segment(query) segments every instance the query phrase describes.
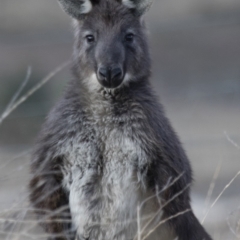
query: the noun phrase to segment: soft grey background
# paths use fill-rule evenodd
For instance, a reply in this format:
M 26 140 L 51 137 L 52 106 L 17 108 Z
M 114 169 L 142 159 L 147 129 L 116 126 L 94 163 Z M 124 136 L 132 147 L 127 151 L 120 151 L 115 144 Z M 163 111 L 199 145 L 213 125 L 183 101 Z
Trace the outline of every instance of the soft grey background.
M 192 194 L 194 210 L 201 221 L 204 214 L 220 193 L 240 169 L 240 0 L 155 0 L 152 8 L 146 17 L 148 23 L 150 43 L 153 62 L 153 85 L 165 106 L 167 114 L 180 137 L 191 161 L 193 167 L 195 179 Z M 25 77 L 28 65 L 32 67 L 32 73 L 30 81 L 25 92 L 33 86 L 52 70 L 71 56 L 73 38 L 70 20 L 60 9 L 56 0 L 0 0 L 0 112 L 1 114 Z M 25 228 L 30 225 L 24 221 L 28 206 L 26 198 L 27 194 L 26 186 L 28 180 L 29 152 L 46 114 L 60 96 L 66 82 L 71 77 L 69 69 L 65 69 L 23 104 L 0 125 L 0 239 L 28 239 L 32 234 L 30 228 Z M 204 223 L 206 227 L 216 240 L 240 239 L 240 175 L 230 185 L 211 209 Z M 206 201 L 210 186 L 214 186 L 210 201 Z M 24 227 L 15 224 L 13 220 L 23 223 Z

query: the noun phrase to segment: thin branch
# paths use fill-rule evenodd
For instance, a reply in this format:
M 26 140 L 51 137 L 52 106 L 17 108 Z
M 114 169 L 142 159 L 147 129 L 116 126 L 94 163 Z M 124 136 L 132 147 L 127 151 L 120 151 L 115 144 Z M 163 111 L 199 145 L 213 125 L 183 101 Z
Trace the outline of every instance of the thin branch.
M 240 176 L 240 170 L 230 181 L 224 188 L 220 193 L 212 204 L 203 218 L 201 223 L 203 224 L 206 218 L 210 211 L 222 195 L 225 191 L 232 183 L 238 176 L 239 174 Z
M 240 237 L 240 230 L 239 232 L 240 228 L 240 219 L 238 219 L 236 225 L 236 229 L 235 229 L 231 226 L 230 219 L 229 220 L 230 216 L 232 216 L 235 212 L 235 211 L 239 211 L 240 209 L 238 209 L 230 213 L 227 218 L 227 223 L 230 230 L 235 236 L 235 237 L 239 239 Z
M 205 206 L 204 213 L 205 214 L 209 205 L 209 203 L 211 199 L 212 194 L 216 184 L 216 181 L 219 175 L 222 165 L 222 161 L 219 161 L 219 162 L 215 171 L 210 185 L 209 188 L 205 202 Z
M 10 108 L 14 104 L 21 93 L 29 81 L 32 71 L 32 68 L 29 66 L 27 70 L 27 72 L 26 76 L 24 80 L 17 91 L 12 98 L 10 102 L 7 106 L 3 114 L 4 117 L 4 113 L 6 113 Z
M 228 131 L 224 131 L 224 134 L 229 142 L 235 147 L 238 149 L 240 149 L 240 147 L 235 141 L 231 139 L 227 132 Z
M 1 170 L 14 161 L 25 156 L 31 152 L 31 150 L 27 150 L 23 152 L 16 156 L 10 160 L 7 160 L 5 164 L 3 164 L 0 166 L 0 170 Z M 8 171 L 7 173 L 9 175 L 10 175 Z M 1 176 L 0 178 L 1 180 Z
M 0 126 L 4 120 L 20 105 L 24 102 L 32 95 L 38 90 L 45 84 L 50 80 L 59 72 L 66 67 L 70 65 L 70 61 L 68 61 L 62 64 L 54 70 L 51 72 L 36 85 L 29 91 L 17 101 L 6 109 L 6 110 L 2 115 L 0 118 Z M 15 95 L 13 99 L 15 100 Z M 21 91 L 21 88 L 20 89 Z
M 19 232 L 23 223 L 18 218 L 18 221 L 12 224 L 11 229 L 9 232 L 9 234 L 7 236 L 6 240 L 10 240 L 13 239 L 12 236 L 13 238 L 12 233 L 15 232 Z M 23 211 L 19 214 L 21 214 L 21 217 L 19 218 L 24 219 L 26 217 L 27 211 L 25 211 L 27 210 Z
M 164 191 L 174 185 L 184 174 L 184 172 L 180 174 L 179 175 L 179 176 L 175 178 L 171 183 L 170 180 L 171 182 L 171 178 L 169 178 L 166 184 L 163 188 L 164 189 L 162 189 L 155 194 L 147 198 L 143 201 L 141 202 L 139 210 L 141 211 L 142 208 L 144 204 L 154 198 L 158 195 L 159 195 Z
M 49 219 L 38 220 L 40 219 L 34 220 L 33 219 L 25 220 L 11 219 L 0 218 L 0 222 L 6 222 L 6 221 L 10 223 L 24 223 L 29 224 L 33 223 L 31 224 L 38 223 L 56 223 L 54 222 L 61 223 L 71 223 L 71 220 L 67 219 L 63 219 L 59 218 L 48 220 Z
M 137 232 L 138 240 L 141 240 L 141 227 L 140 212 L 140 207 L 138 204 L 137 209 Z
M 159 214 L 160 214 L 164 207 L 165 207 L 174 200 L 185 191 L 190 187 L 190 184 L 188 184 L 187 186 L 177 193 L 171 198 L 163 204 L 153 216 L 145 225 L 141 231 L 140 235 L 143 234 L 146 229 Z M 136 236 L 133 238 L 136 239 Z M 137 237 L 139 238 L 138 235 Z
M 192 210 L 190 209 L 186 209 L 186 210 L 179 212 L 178 213 L 167 218 L 161 221 L 152 229 L 147 233 L 148 234 L 144 236 L 142 240 L 144 240 L 150 235 L 160 226 L 170 220 L 175 218 L 188 212 Z

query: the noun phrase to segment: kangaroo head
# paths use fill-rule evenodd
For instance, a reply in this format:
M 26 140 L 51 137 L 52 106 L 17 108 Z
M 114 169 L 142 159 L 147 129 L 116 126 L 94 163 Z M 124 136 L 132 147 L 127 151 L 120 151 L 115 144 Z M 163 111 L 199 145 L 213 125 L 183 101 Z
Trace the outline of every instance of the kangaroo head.
M 149 77 L 150 71 L 150 62 L 144 24 L 141 17 L 149 6 L 149 1 L 145 0 L 59 0 L 62 7 L 74 20 L 76 31 L 75 35 L 74 64 L 80 79 L 81 79 L 89 85 L 97 87 L 111 88 L 115 88 L 133 81 L 141 81 Z

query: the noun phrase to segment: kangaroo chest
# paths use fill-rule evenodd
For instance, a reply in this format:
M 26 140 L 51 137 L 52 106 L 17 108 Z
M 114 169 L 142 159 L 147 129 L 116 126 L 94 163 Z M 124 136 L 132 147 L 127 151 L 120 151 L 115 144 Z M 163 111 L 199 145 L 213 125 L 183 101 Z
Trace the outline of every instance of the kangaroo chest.
M 136 224 L 132 223 L 136 215 L 136 208 L 142 193 L 145 183 L 145 177 L 140 173 L 140 169 L 144 169 L 146 162 L 145 155 L 138 144 L 127 134 L 120 130 L 106 127 L 103 131 L 99 132 L 94 131 L 86 136 L 85 141 L 78 140 L 73 145 L 68 154 L 63 184 L 69 192 L 70 209 L 74 225 L 79 235 L 85 238 L 102 240 L 113 239 L 115 234 L 120 235 L 115 239 L 126 239 L 126 236 L 133 237 L 131 236 L 136 230 Z M 127 225 L 127 232 L 124 231 Z
M 63 183 L 65 188 L 69 193 L 69 202 L 72 219 L 74 227 L 80 239 L 99 240 L 119 240 L 134 239 L 137 232 L 137 218 L 143 216 L 155 213 L 159 208 L 159 204 L 154 197 L 143 205 L 140 213 L 138 213 L 138 206 L 149 197 L 153 194 L 146 190 L 146 174 L 150 158 L 143 149 L 141 145 L 141 141 L 135 137 L 131 127 L 127 128 L 115 127 L 111 125 L 100 128 L 96 125 L 95 129 L 90 130 L 87 134 L 75 139 L 68 153 L 67 161 Z M 142 224 L 146 220 L 141 220 Z

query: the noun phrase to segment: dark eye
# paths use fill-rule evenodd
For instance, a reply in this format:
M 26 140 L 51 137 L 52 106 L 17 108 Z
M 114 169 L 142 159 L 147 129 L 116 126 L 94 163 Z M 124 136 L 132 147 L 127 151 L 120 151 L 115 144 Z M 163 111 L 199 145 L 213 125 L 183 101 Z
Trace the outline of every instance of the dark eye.
M 86 36 L 86 39 L 88 43 L 93 43 L 95 40 L 94 36 L 90 34 Z
M 127 35 L 126 33 L 125 40 L 130 43 L 132 42 L 134 38 L 134 34 L 132 33 L 128 33 Z

